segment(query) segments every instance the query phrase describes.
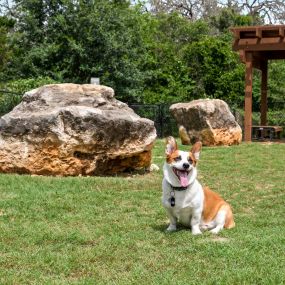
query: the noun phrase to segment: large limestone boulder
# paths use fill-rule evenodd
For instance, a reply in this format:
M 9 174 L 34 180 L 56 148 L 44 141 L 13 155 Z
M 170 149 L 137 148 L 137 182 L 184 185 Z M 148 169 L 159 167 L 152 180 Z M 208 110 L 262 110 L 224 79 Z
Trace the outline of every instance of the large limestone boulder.
M 11 111 L 0 119 L 0 172 L 9 173 L 24 173 L 44 175 L 99 175 L 112 174 L 124 171 L 148 168 L 151 162 L 151 152 L 156 135 L 156 130 L 152 121 L 139 117 L 125 104 L 115 99 L 113 88 L 97 85 L 56 84 L 44 86 L 26 93 L 23 97 L 22 102 Z
M 189 144 L 194 142 L 197 140 L 201 140 L 204 145 L 210 146 L 239 144 L 242 140 L 242 131 L 231 112 L 228 106 L 224 101 L 216 99 L 211 100 L 209 99 L 203 99 L 199 100 L 195 100 L 189 103 L 178 103 L 171 106 L 170 111 L 178 124 L 180 137 L 183 144 Z

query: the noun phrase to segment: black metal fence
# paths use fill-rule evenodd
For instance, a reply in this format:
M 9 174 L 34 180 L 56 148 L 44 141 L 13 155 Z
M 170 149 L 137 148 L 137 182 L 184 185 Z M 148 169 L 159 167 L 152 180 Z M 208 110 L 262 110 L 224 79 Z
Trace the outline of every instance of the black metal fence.
M 169 108 L 171 104 L 129 104 L 129 107 L 133 109 L 135 113 L 142 117 L 147 118 L 153 121 L 154 121 L 155 126 L 157 131 L 157 136 L 161 138 L 169 136 L 169 135 L 176 136 L 178 135 L 178 132 L 177 125 L 174 119 L 170 113 Z
M 170 112 L 169 109 L 172 103 L 167 104 L 128 104 L 136 113 L 142 117 L 147 118 L 154 121 L 157 132 L 157 137 L 162 138 L 169 136 L 178 136 L 178 129 L 177 124 Z M 231 109 L 231 110 L 237 121 L 243 129 L 243 116 L 236 107 Z
M 170 135 L 174 136 L 178 136 L 178 130 L 177 125 L 174 119 L 169 110 L 169 107 L 173 104 L 144 104 L 130 103 L 129 107 L 133 109 L 136 113 L 142 117 L 147 118 L 153 121 L 155 125 L 157 132 L 158 137 L 162 138 Z M 6 90 L 0 90 L 0 116 L 4 115 L 13 109 L 13 107 L 20 103 L 23 94 L 20 94 L 12 91 Z M 268 113 L 268 124 L 273 125 L 278 125 L 283 127 L 283 138 L 285 135 L 285 102 L 277 102 L 273 107 L 269 106 L 270 111 Z M 232 112 L 240 125 L 243 129 L 243 115 L 239 108 L 232 108 Z M 253 116 L 253 124 L 259 124 L 260 113 L 254 111 Z
M 174 136 L 178 136 L 178 128 L 176 123 L 174 119 L 169 110 L 169 107 L 173 104 L 129 104 L 129 108 L 130 107 L 139 115 L 154 121 L 157 132 L 158 137 L 162 138 L 170 135 Z M 285 102 L 280 102 L 273 112 L 272 108 L 268 113 L 268 125 L 277 125 L 283 127 L 283 138 L 285 135 Z M 237 121 L 244 131 L 244 119 L 243 112 L 242 108 L 232 107 L 231 111 Z M 253 124 L 258 125 L 260 120 L 260 112 L 253 112 Z

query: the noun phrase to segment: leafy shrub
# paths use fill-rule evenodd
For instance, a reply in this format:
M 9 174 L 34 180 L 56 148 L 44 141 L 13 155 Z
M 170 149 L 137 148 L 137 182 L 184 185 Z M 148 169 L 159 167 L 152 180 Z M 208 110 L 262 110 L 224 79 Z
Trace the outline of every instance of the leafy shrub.
M 36 77 L 38 78 L 21 79 L 8 82 L 5 83 L 0 85 L 0 114 L 2 115 L 10 111 L 17 105 L 21 102 L 22 96 L 24 93 L 28 91 L 39 87 L 48 84 L 59 83 L 54 80 L 48 77 Z
M 24 95 L 23 94 L 28 91 L 39 87 L 47 84 L 51 84 L 60 83 L 48 77 L 43 77 L 41 76 L 36 78 L 20 79 L 16 80 L 7 82 L 1 85 L 0 84 L 0 89 L 5 90 L 7 90 L 11 92 Z
M 16 106 L 21 101 L 22 97 L 22 96 L 17 94 L 11 93 L 5 93 L 1 91 L 0 92 L 0 115 L 2 115 L 8 112 L 14 108 L 14 106 Z
M 230 42 L 225 38 L 221 37 L 205 36 L 200 41 L 191 43 L 187 47 L 184 52 L 185 56 L 191 76 L 195 82 L 194 94 L 194 98 L 208 97 L 213 98 L 218 98 L 226 101 L 231 105 L 240 105 L 244 99 L 244 93 L 243 89 L 244 83 L 244 69 L 237 56 L 232 50 Z

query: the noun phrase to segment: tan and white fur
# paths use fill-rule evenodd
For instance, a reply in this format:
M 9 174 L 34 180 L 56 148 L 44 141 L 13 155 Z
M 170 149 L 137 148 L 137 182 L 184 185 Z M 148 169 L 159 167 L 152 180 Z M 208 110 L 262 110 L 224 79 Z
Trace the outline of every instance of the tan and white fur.
M 226 202 L 216 193 L 212 191 L 207 187 L 203 188 L 197 179 L 197 164 L 202 146 L 201 142 L 196 142 L 193 146 L 190 152 L 187 152 L 178 150 L 176 140 L 172 137 L 168 137 L 166 143 L 166 161 L 163 167 L 163 172 L 164 176 L 162 184 L 163 193 L 162 198 L 162 203 L 166 210 L 170 221 L 167 231 L 175 231 L 178 222 L 187 227 L 191 227 L 192 234 L 197 235 L 202 233 L 201 230 L 210 230 L 210 232 L 216 234 L 224 228 L 233 228 L 235 225 L 232 212 L 230 205 Z M 175 205 L 171 206 L 170 200 L 173 195 L 175 199 Z M 184 189 L 178 191 L 174 189 Z

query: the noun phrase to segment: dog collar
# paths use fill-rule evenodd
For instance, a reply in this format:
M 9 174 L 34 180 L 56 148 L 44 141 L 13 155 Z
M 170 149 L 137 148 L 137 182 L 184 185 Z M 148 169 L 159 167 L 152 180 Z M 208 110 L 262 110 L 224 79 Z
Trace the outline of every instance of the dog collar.
M 182 187 L 176 187 L 172 185 L 169 183 L 171 188 L 170 197 L 169 201 L 172 208 L 173 207 L 175 206 L 175 191 L 184 191 L 188 189 L 188 187 L 192 184 L 189 184 L 189 185 L 185 187 L 181 186 Z
M 188 189 L 189 185 L 184 187 L 180 186 L 182 187 L 175 187 L 170 184 L 172 190 L 175 191 L 184 191 Z
M 180 186 L 182 187 L 175 187 L 171 185 L 170 185 L 172 190 L 175 191 L 184 191 L 188 189 L 189 185 L 185 187 Z
M 182 186 L 178 187 L 174 186 L 167 181 L 170 186 L 173 192 L 174 191 L 184 191 L 188 189 L 188 188 L 194 184 L 195 180 L 193 181 L 188 185 L 184 187 L 185 186 Z

